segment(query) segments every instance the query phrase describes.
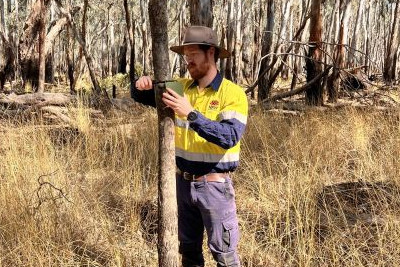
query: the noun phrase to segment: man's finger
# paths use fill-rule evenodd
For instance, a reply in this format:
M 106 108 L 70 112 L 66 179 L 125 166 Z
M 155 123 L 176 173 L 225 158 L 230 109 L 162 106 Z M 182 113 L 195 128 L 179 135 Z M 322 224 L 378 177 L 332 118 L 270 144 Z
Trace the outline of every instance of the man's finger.
M 168 93 L 172 95 L 176 98 L 178 98 L 180 95 L 174 91 L 174 90 L 170 88 L 166 88 L 166 89 L 168 92 Z

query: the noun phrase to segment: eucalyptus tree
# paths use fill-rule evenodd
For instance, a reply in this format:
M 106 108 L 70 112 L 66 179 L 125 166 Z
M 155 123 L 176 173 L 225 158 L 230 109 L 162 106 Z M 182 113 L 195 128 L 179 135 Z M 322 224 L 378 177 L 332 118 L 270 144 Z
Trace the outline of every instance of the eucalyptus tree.
M 321 0 L 312 0 L 310 10 L 310 28 L 309 47 L 308 56 L 306 60 L 307 82 L 311 81 L 321 73 L 322 73 L 322 66 L 321 62 L 322 58 L 321 43 L 322 29 L 321 6 Z M 320 80 L 315 82 L 313 86 L 306 91 L 306 104 L 311 105 L 318 105 L 318 106 L 323 104 L 323 90 L 322 81 Z

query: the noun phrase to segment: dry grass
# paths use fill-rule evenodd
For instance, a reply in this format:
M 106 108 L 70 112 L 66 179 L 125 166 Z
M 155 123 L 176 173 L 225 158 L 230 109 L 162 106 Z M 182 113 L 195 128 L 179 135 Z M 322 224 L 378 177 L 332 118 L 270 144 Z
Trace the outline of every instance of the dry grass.
M 252 111 L 243 145 L 241 165 L 234 177 L 242 235 L 239 249 L 244 266 L 398 266 L 400 262 L 399 189 L 400 111 L 383 113 L 344 109 L 336 112 L 307 111 L 297 118 Z M 0 203 L 0 266 L 157 266 L 156 231 L 156 214 L 157 127 L 154 111 L 146 111 L 139 119 L 131 114 L 112 118 L 116 123 L 93 123 L 83 107 L 70 110 L 78 131 L 59 126 L 49 127 L 36 122 L 18 125 L 4 121 L 0 127 Z M 207 254 L 208 266 L 214 265 Z M 122 122 L 124 126 L 116 126 Z

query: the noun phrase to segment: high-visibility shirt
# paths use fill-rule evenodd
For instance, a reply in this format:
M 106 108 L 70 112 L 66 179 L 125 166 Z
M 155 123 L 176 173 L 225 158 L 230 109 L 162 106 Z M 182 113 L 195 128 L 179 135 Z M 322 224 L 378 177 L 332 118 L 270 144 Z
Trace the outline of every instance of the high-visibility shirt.
M 199 175 L 214 172 L 227 172 L 235 170 L 239 163 L 240 143 L 240 139 L 244 132 L 247 121 L 248 109 L 248 104 L 246 95 L 241 87 L 224 78 L 218 73 L 210 85 L 202 90 L 198 90 L 197 83 L 191 79 L 179 79 L 183 84 L 185 95 L 189 100 L 194 109 L 198 112 L 198 118 L 190 123 L 185 117 L 176 116 L 175 133 L 176 157 L 176 162 L 177 166 L 180 170 Z

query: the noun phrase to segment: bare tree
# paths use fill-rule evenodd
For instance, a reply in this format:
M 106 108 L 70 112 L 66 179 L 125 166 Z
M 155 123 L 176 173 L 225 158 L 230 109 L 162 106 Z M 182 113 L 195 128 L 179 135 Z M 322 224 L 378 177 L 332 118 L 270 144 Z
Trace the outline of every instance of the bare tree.
M 128 1 L 124 0 L 125 19 L 126 21 L 128 37 L 131 51 L 130 56 L 130 65 L 129 76 L 131 84 L 132 85 L 134 84 L 135 74 L 135 38 L 134 33 L 135 23 L 133 19 L 131 19 L 131 17 L 128 5 Z
M 267 19 L 264 33 L 262 43 L 262 50 L 261 54 L 263 58 L 260 67 L 260 76 L 257 78 L 260 80 L 258 88 L 258 101 L 261 102 L 265 99 L 270 95 L 270 88 L 268 85 L 268 73 L 264 73 L 268 67 L 269 63 L 268 58 L 264 56 L 269 54 L 272 50 L 273 32 L 275 24 L 275 0 L 268 0 L 267 15 Z
M 38 85 L 37 92 L 42 93 L 44 92 L 45 72 L 45 62 L 46 58 L 45 51 L 46 26 L 46 9 L 45 0 L 37 0 L 40 1 L 40 6 L 39 33 L 39 70 Z
M 400 7 L 400 0 L 396 0 L 395 6 L 392 26 L 390 36 L 387 45 L 385 53 L 385 59 L 384 63 L 383 74 L 384 78 L 387 83 L 391 83 L 395 81 L 396 77 L 397 52 L 399 48 L 400 44 L 399 39 L 399 28 L 400 10 L 399 5 Z
M 322 58 L 321 43 L 322 28 L 321 7 L 321 0 L 312 0 L 311 6 L 310 21 L 310 36 L 309 41 L 310 49 L 309 47 L 308 57 L 306 60 L 307 78 L 307 82 L 310 82 L 312 80 L 322 72 L 322 66 L 321 62 Z M 323 92 L 322 79 L 321 81 L 316 82 L 312 88 L 306 90 L 306 103 L 309 105 L 318 105 L 318 106 L 323 104 Z
M 159 124 L 159 178 L 158 217 L 158 242 L 159 266 L 164 267 L 178 267 L 178 249 L 177 226 L 177 207 L 176 198 L 175 163 L 174 118 L 174 112 L 161 101 L 162 93 L 165 88 L 165 83 L 160 83 L 156 85 L 156 100 Z M 154 0 L 150 0 L 149 7 L 149 13 L 151 29 L 153 53 L 153 63 L 155 80 L 164 81 L 169 78 L 169 60 L 168 37 L 167 30 L 168 20 L 166 6 L 162 1 Z

